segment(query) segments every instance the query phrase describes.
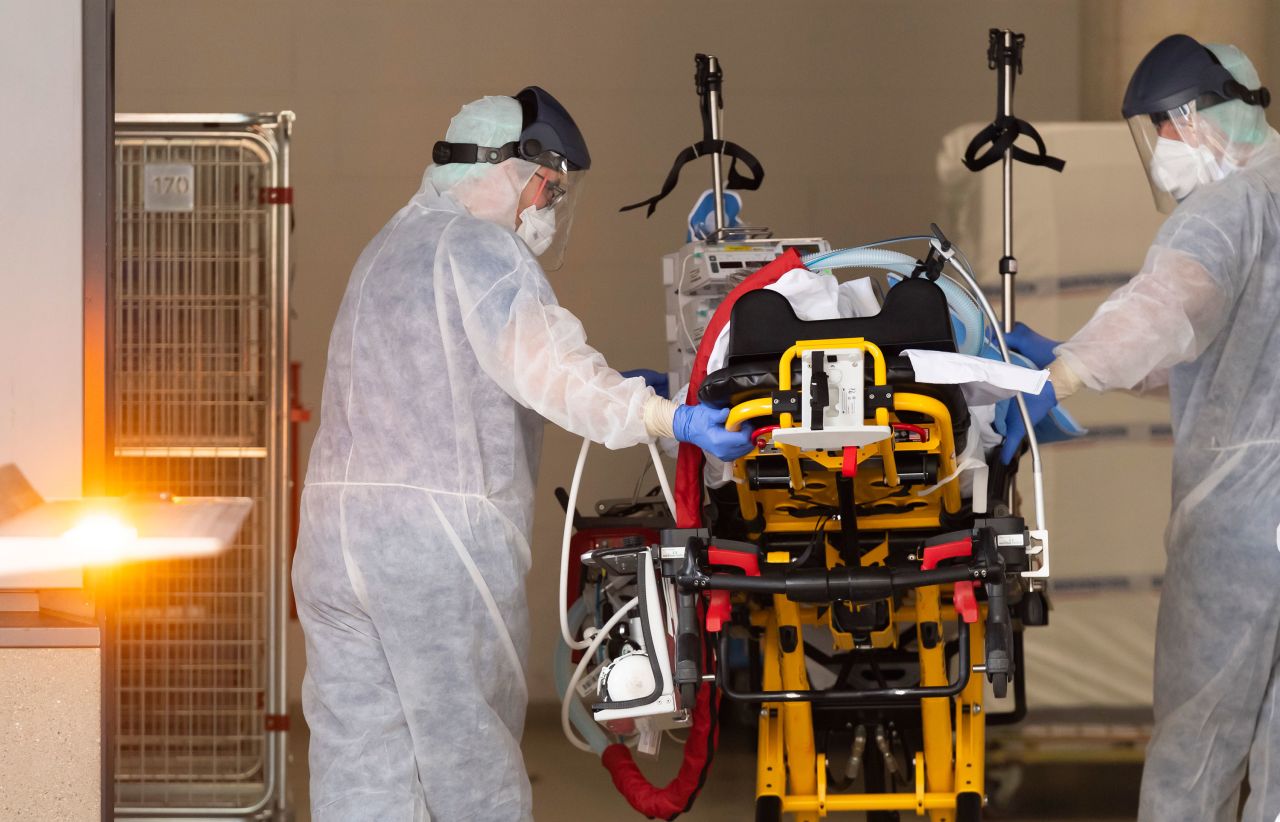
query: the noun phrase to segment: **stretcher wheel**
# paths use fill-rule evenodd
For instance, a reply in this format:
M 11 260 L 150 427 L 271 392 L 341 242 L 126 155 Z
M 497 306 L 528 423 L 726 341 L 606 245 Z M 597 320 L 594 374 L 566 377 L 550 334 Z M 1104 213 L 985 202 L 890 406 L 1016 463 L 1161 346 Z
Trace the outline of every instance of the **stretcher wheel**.
M 693 706 L 696 702 L 698 685 L 695 683 L 684 683 L 679 686 L 682 706 Z
M 1023 598 L 1021 619 L 1025 626 L 1044 626 L 1048 624 L 1048 607 L 1045 596 L 1039 592 L 1028 592 Z
M 756 805 L 755 822 L 781 822 L 782 810 L 782 801 L 780 797 L 770 795 L 757 797 Z
M 976 792 L 962 792 L 957 795 L 956 816 L 956 822 L 980 822 L 982 818 L 982 795 Z
M 991 680 L 992 688 L 994 695 L 997 699 L 1002 699 L 1006 697 L 1008 693 L 1009 683 L 1009 677 L 1004 674 L 998 674 Z

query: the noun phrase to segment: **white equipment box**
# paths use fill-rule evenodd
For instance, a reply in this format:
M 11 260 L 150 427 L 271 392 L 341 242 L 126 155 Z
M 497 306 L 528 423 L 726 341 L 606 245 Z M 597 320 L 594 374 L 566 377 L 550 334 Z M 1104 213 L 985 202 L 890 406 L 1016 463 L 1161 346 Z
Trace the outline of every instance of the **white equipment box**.
M 698 347 L 715 310 L 732 289 L 760 268 L 792 247 L 802 256 L 831 250 L 830 243 L 820 238 L 763 239 L 751 238 L 716 242 L 695 241 L 663 257 L 663 282 L 667 297 L 666 333 L 670 384 L 673 390 L 688 383 Z

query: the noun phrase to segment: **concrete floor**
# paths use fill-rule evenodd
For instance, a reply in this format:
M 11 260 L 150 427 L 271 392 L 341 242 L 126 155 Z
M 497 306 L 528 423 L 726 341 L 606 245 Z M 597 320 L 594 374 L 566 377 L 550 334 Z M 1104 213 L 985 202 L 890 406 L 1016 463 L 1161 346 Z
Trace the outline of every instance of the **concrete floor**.
M 523 745 L 533 791 L 535 818 L 543 822 L 578 820 L 594 822 L 636 822 L 643 819 L 620 798 L 598 759 L 570 747 L 561 734 L 557 712 L 551 707 L 534 707 L 530 712 Z M 1118 822 L 1135 817 L 1139 767 L 1133 764 L 1113 765 L 1058 764 L 1021 769 L 1016 775 L 1018 788 L 1009 792 L 1005 807 L 989 809 L 986 818 L 1003 822 L 1047 822 L 1051 820 L 1088 820 L 1092 822 Z M 689 822 L 742 822 L 753 818 L 755 756 L 749 732 L 726 727 L 708 779 L 692 811 L 680 818 Z M 296 822 L 308 822 L 306 749 L 307 736 L 299 705 L 292 706 L 289 780 Z M 641 764 L 653 782 L 663 784 L 673 776 L 679 764 L 680 746 L 667 744 L 658 760 Z M 860 814 L 833 814 L 829 819 L 853 822 L 863 819 Z M 904 814 L 902 822 L 918 819 Z

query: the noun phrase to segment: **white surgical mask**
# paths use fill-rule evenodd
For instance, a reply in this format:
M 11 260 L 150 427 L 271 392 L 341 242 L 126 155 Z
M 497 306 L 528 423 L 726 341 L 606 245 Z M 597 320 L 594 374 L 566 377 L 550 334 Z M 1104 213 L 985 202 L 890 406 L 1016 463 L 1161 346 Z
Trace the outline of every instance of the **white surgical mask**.
M 1159 137 L 1151 161 L 1151 171 L 1154 182 L 1176 199 L 1180 201 L 1189 195 L 1198 185 L 1221 179 L 1223 175 L 1218 167 L 1212 152 L 1205 146 L 1193 147 L 1182 141 Z
M 515 232 L 523 240 L 535 256 L 540 255 L 550 247 L 556 231 L 555 208 L 538 209 L 535 205 L 530 205 L 520 215 L 520 224 Z

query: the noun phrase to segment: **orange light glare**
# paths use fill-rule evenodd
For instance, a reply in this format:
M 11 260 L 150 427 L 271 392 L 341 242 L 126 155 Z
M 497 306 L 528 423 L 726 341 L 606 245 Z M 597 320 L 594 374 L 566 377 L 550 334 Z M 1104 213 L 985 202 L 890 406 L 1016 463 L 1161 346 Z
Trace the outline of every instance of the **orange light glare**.
M 126 558 L 129 549 L 137 540 L 137 530 L 116 516 L 102 513 L 85 515 L 75 526 L 63 533 L 61 538 L 75 554 L 78 564 L 89 565 L 101 565 L 114 563 Z

